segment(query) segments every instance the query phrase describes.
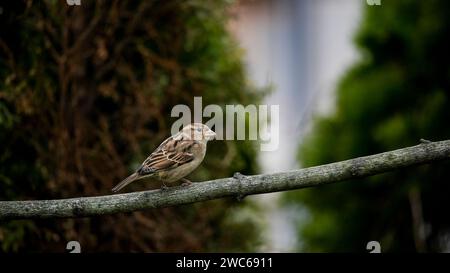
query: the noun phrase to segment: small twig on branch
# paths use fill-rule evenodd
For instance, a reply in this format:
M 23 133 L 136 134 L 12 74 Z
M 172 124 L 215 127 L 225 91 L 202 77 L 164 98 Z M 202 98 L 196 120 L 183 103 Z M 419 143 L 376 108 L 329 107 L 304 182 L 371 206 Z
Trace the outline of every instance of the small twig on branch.
M 247 195 L 283 191 L 311 187 L 374 175 L 414 165 L 423 164 L 450 158 L 450 140 L 435 142 L 428 142 L 410 147 L 382 153 L 299 170 L 270 174 L 247 176 L 237 174 L 231 178 L 220 179 L 199 183 L 195 183 L 188 187 L 173 187 L 164 191 L 158 190 L 146 191 L 95 197 L 85 197 L 55 200 L 17 201 L 0 201 L 0 219 L 47 218 L 84 217 L 118 213 L 173 206 L 192 203 L 233 196 L 239 199 Z
M 242 183 L 241 183 L 245 178 L 246 180 L 246 176 L 241 174 L 242 173 L 237 172 L 235 174 L 234 172 L 233 178 L 237 180 L 239 184 L 238 187 L 238 194 L 236 196 L 237 201 L 242 201 L 245 197 L 246 196 L 242 191 Z
M 432 141 L 421 138 L 420 141 L 422 144 L 427 144 L 432 142 Z

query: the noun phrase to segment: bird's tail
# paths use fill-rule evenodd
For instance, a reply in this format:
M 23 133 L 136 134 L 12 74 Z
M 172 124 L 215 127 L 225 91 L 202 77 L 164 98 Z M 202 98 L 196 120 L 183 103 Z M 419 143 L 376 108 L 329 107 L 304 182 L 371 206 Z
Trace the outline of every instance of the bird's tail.
M 112 192 L 117 192 L 119 191 L 132 182 L 141 178 L 141 176 L 137 173 L 133 173 L 118 184 L 113 188 L 112 187 Z

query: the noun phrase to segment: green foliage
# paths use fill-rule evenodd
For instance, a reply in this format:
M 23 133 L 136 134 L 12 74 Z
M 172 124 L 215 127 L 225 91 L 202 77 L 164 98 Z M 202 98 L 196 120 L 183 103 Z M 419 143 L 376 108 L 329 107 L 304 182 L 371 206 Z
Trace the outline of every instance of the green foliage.
M 169 136 L 171 124 L 176 120 L 170 117 L 171 108 L 178 103 L 193 106 L 193 96 L 203 96 L 203 104 L 258 103 L 263 95 L 246 81 L 239 49 L 226 31 L 228 1 L 191 1 L 83 1 L 81 6 L 71 7 L 60 1 L 12 1 L 3 5 L 4 14 L 0 18 L 0 200 L 41 199 L 109 194 L 111 187 L 130 173 L 164 139 Z M 248 250 L 259 239 L 251 218 L 237 223 L 228 215 L 237 204 L 229 199 L 201 204 L 121 215 L 84 219 L 8 222 L 0 224 L 0 243 L 2 251 L 65 251 L 66 241 L 80 240 L 84 251 L 187 251 Z M 230 176 L 235 172 L 252 173 L 257 171 L 256 156 L 257 148 L 247 142 L 212 142 L 204 164 L 190 177 L 195 181 Z M 128 190 L 140 190 L 160 186 L 135 183 Z M 230 242 L 231 236 L 242 240 Z
M 337 89 L 337 110 L 332 116 L 316 118 L 313 130 L 299 150 L 299 158 L 303 166 L 313 166 L 418 144 L 420 138 L 435 140 L 450 139 L 450 71 L 448 50 L 450 46 L 450 5 L 448 1 L 405 1 L 386 1 L 379 7 L 366 6 L 361 27 L 356 37 L 356 42 L 361 51 L 362 58 L 342 79 Z M 444 249 L 444 242 L 450 227 L 448 194 L 450 190 L 450 168 L 449 162 L 411 168 L 369 178 L 286 194 L 286 201 L 304 204 L 310 211 L 311 216 L 308 222 L 299 223 L 299 231 L 305 251 L 365 251 L 367 241 L 379 240 L 383 251 L 439 251 Z M 419 198 L 414 198 L 415 191 L 419 193 Z

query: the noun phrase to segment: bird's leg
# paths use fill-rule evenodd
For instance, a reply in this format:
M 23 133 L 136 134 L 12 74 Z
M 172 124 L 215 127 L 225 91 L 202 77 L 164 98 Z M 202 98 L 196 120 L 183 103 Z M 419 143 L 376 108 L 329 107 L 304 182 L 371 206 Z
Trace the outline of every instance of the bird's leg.
M 166 185 L 165 185 L 164 181 L 161 186 L 161 190 L 163 191 L 168 189 L 169 187 Z
M 185 178 L 182 178 L 181 181 L 184 182 L 180 185 L 184 186 L 188 186 L 192 184 L 193 183 L 189 180 Z

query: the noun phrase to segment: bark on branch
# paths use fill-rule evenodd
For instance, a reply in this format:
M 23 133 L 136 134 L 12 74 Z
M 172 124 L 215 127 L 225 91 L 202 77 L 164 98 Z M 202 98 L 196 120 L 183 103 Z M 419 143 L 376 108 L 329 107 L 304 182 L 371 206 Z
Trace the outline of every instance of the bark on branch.
M 68 199 L 24 201 L 0 201 L 0 220 L 9 219 L 44 218 L 84 217 L 117 213 L 180 205 L 226 197 L 234 196 L 240 199 L 247 195 L 283 191 L 311 187 L 379 174 L 401 168 L 450 158 L 450 140 L 435 142 L 430 142 L 423 140 L 419 145 L 382 153 L 319 166 L 286 172 L 247 176 L 237 174 L 231 178 L 220 179 L 199 183 L 195 183 L 188 187 L 174 187 L 163 191 L 155 190 L 94 197 L 84 197 Z

